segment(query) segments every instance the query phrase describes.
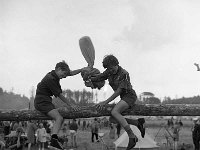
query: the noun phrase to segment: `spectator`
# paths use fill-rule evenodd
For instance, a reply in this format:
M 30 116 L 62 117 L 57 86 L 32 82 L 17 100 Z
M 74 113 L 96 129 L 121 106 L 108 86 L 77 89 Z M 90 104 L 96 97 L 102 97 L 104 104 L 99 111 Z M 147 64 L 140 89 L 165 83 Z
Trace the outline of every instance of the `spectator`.
M 70 130 L 71 144 L 72 147 L 77 147 L 77 138 L 76 140 L 77 136 L 78 124 L 76 123 L 76 119 L 73 119 L 73 120 L 69 127 Z
M 90 122 L 88 120 L 87 127 L 88 129 L 90 126 Z
M 179 123 L 182 128 L 183 124 L 181 120 L 180 118 Z
M 81 120 L 79 118 L 78 123 L 79 128 L 81 124 Z
M 113 123 L 111 123 L 110 126 L 110 134 L 109 132 L 110 139 L 115 139 L 115 127 Z
M 81 129 L 86 130 L 86 122 L 87 121 L 83 120 L 83 128 Z
M 179 136 L 180 128 L 180 124 L 178 122 L 177 120 L 173 128 L 173 134 L 174 146 L 174 150 L 177 150 L 178 146 Z
M 172 118 L 168 120 L 168 124 L 167 122 L 169 128 L 174 126 L 173 117 L 170 117 Z
M 16 130 L 19 126 L 19 121 L 15 121 L 17 122 L 14 122 L 12 129 L 12 131 L 16 131 Z
M 200 146 L 199 147 L 200 137 L 200 125 L 198 119 L 199 118 L 194 118 L 193 121 L 194 125 L 193 123 L 192 133 L 193 145 L 194 143 L 195 150 L 199 150 Z
M 11 134 L 10 133 L 10 126 L 9 122 L 5 121 L 7 122 L 4 122 L 4 130 L 3 128 L 4 136 Z
M 21 136 L 24 132 L 22 127 L 18 127 L 16 130 L 16 134 L 13 138 L 12 136 L 9 142 L 9 149 L 14 150 L 23 150 L 24 145 L 25 143 L 25 139 Z
M 68 123 L 69 127 L 71 123 L 69 119 Z
M 46 131 L 50 136 L 51 132 L 51 128 L 49 123 L 48 122 L 46 129 Z
M 60 131 L 58 135 L 60 140 L 61 142 L 62 140 L 63 148 L 67 148 L 67 145 L 68 141 L 69 131 L 66 123 L 64 123 L 63 126 Z
M 29 121 L 29 122 L 27 126 L 27 136 L 28 150 L 30 150 L 32 145 L 35 144 L 35 133 L 37 129 L 37 128 L 36 124 L 32 121 Z
M 168 118 L 167 122 L 167 126 L 170 127 L 170 120 Z
M 118 138 L 119 138 L 121 130 L 121 125 L 118 123 L 116 127 L 117 129 L 117 134 Z
M 96 117 L 91 125 L 91 131 L 92 135 L 91 139 L 93 143 L 94 141 L 94 135 L 96 137 L 96 141 L 99 142 L 98 135 L 99 126 L 97 120 L 97 119 Z
M 45 144 L 47 140 L 46 139 L 46 134 L 47 136 L 46 130 L 43 125 L 43 123 L 40 123 L 39 125 L 39 129 L 37 131 L 37 141 L 39 145 L 39 150 L 44 150 L 44 144 Z

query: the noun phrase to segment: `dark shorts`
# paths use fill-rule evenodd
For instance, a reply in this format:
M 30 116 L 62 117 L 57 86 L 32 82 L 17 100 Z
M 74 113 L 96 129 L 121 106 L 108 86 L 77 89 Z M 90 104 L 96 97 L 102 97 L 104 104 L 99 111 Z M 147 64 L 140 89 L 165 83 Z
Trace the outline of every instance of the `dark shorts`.
M 137 96 L 133 94 L 127 94 L 125 95 L 120 99 L 126 102 L 129 106 L 129 109 L 133 108 L 135 105 L 136 99 L 137 101 Z
M 46 115 L 49 113 L 47 112 L 49 112 L 54 109 L 55 109 L 55 107 L 52 103 L 52 101 L 51 97 L 41 95 L 37 96 L 39 95 L 36 95 L 34 102 L 35 109 Z

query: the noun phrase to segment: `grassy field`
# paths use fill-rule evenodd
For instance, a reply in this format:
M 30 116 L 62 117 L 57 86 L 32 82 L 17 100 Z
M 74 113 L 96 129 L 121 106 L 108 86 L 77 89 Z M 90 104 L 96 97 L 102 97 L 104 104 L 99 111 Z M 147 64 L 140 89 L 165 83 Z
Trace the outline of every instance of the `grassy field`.
M 150 120 L 146 119 L 146 131 L 157 143 L 160 147 L 159 150 L 169 150 L 173 148 L 173 146 L 169 144 L 167 145 L 166 135 L 167 136 L 170 134 L 167 134 L 165 129 L 164 126 L 164 124 L 165 126 L 167 121 L 163 119 L 159 120 Z M 192 121 L 190 120 L 182 120 L 183 124 L 183 127 L 181 128 L 179 141 L 178 144 L 179 150 L 183 144 L 184 143 L 186 150 L 193 150 L 192 134 L 191 129 L 192 125 Z M 88 143 L 92 148 L 94 150 L 102 150 L 102 144 L 100 143 L 91 143 L 91 133 L 88 131 L 79 131 L 78 140 L 77 140 L 80 146 L 78 149 L 79 150 L 85 150 L 83 147 L 84 143 Z M 116 139 L 115 140 L 111 140 L 109 137 L 109 129 L 102 129 L 101 132 L 106 133 L 108 133 L 104 136 L 104 140 L 107 146 L 108 145 L 110 148 L 110 150 L 114 150 L 112 147 L 114 146 L 113 143 Z M 171 139 L 169 136 L 169 142 L 173 143 L 172 137 Z M 122 129 L 122 133 L 124 132 Z
M 171 147 L 170 144 L 167 145 L 166 135 L 168 135 L 164 127 L 165 126 L 167 121 L 163 119 L 157 120 L 152 120 L 146 119 L 146 131 L 157 143 L 160 147 L 159 150 L 170 150 L 172 149 L 172 145 Z M 102 147 L 102 143 L 100 142 L 96 142 L 92 143 L 91 140 L 91 133 L 89 129 L 84 131 L 80 130 L 79 129 L 77 139 L 78 145 L 78 147 L 76 148 L 71 148 L 70 143 L 70 139 L 68 142 L 67 150 L 106 150 L 106 148 L 104 147 Z M 190 120 L 182 120 L 183 124 L 183 126 L 180 132 L 180 138 L 178 144 L 180 149 L 181 146 L 184 142 L 186 150 L 193 150 L 192 137 L 191 129 L 192 125 L 192 121 Z M 106 144 L 109 148 L 109 150 L 114 150 L 114 146 L 113 141 L 115 141 L 117 139 L 117 135 L 115 139 L 110 139 L 109 136 L 109 130 L 108 128 L 104 128 L 99 131 L 105 133 L 105 135 L 103 138 Z M 169 140 L 172 144 L 173 142 L 172 138 L 169 138 Z M 34 148 L 31 150 L 35 150 L 38 149 L 35 145 Z M 124 131 L 122 129 L 121 135 Z M 90 146 L 90 149 L 86 149 L 85 147 L 89 148 Z

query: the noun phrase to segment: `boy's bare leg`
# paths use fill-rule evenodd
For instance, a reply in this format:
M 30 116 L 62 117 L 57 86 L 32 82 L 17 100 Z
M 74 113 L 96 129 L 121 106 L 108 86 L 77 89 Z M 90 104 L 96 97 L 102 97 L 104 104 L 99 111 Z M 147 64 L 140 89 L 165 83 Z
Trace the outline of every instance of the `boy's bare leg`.
M 49 112 L 48 113 L 49 116 L 52 117 L 55 122 L 53 126 L 52 134 L 56 134 L 57 135 L 60 129 L 63 122 L 63 118 L 60 114 L 57 109 L 54 109 Z
M 144 138 L 145 134 L 145 126 L 144 128 L 145 119 L 144 118 L 134 119 L 125 118 L 126 122 L 129 124 L 137 126 L 141 133 L 142 138 Z M 113 123 L 117 124 L 118 122 L 112 115 L 109 119 L 110 122 Z
M 49 110 L 48 114 L 55 122 L 54 121 L 52 132 L 51 139 L 49 147 L 55 148 L 58 149 L 63 149 L 63 145 L 58 141 L 58 133 L 60 129 L 63 122 L 63 118 L 60 114 L 57 109 L 54 109 L 50 111 Z
M 120 123 L 123 128 L 128 125 L 127 121 L 126 120 L 121 114 L 121 112 L 122 112 L 127 109 L 128 109 L 129 106 L 128 105 L 125 101 L 121 100 L 120 100 L 113 109 L 111 113 L 114 118 L 115 118 L 115 121 L 116 119 L 118 123 Z
M 130 126 L 127 122 L 125 118 L 121 115 L 121 111 L 122 112 L 127 109 L 129 108 L 129 106 L 125 101 L 121 100 L 120 100 L 113 109 L 111 113 L 113 117 L 117 120 L 127 133 L 129 137 L 129 142 L 126 150 L 129 150 L 133 148 L 136 144 L 136 143 L 138 140 L 137 138 L 130 127 Z

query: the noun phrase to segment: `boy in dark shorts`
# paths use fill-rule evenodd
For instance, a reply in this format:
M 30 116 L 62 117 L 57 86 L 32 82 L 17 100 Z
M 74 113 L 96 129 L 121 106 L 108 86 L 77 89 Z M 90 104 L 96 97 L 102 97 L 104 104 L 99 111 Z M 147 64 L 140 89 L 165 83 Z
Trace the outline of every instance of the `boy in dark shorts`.
M 95 77 L 88 77 L 88 80 L 91 80 L 92 82 L 103 81 L 101 80 L 106 80 L 108 79 L 110 85 L 114 91 L 114 92 L 107 100 L 102 102 L 97 105 L 97 109 L 102 110 L 104 106 L 105 105 L 114 100 L 116 97 L 120 96 L 121 100 L 117 103 L 111 112 L 112 117 L 111 115 L 110 121 L 114 123 L 117 121 L 124 128 L 127 133 L 129 137 L 129 142 L 126 150 L 130 150 L 131 149 L 135 146 L 138 139 L 131 129 L 129 124 L 131 124 L 137 126 L 141 133 L 141 135 L 144 139 L 145 131 L 144 125 L 145 121 L 144 118 L 140 118 L 136 120 L 125 118 L 121 115 L 121 113 L 129 108 L 133 107 L 137 98 L 137 96 L 135 92 L 132 88 L 130 81 L 129 73 L 119 65 L 118 59 L 115 56 L 111 55 L 107 55 L 103 60 L 103 67 L 107 69 L 102 73 Z
M 65 78 L 68 76 L 72 76 L 78 74 L 82 71 L 84 70 L 84 68 L 71 71 L 68 65 L 63 61 L 56 64 L 55 70 L 53 70 L 46 75 L 37 86 L 36 94 L 34 102 L 35 108 L 42 113 L 49 116 L 55 121 L 53 127 L 51 139 L 50 143 L 50 147 L 56 148 L 59 149 L 63 149 L 61 144 L 59 143 L 57 135 L 63 122 L 63 118 L 55 107 L 52 103 L 52 96 L 58 97 L 70 107 L 77 112 L 78 108 L 76 105 L 70 104 L 68 100 L 63 96 L 61 87 L 60 83 L 60 79 Z

